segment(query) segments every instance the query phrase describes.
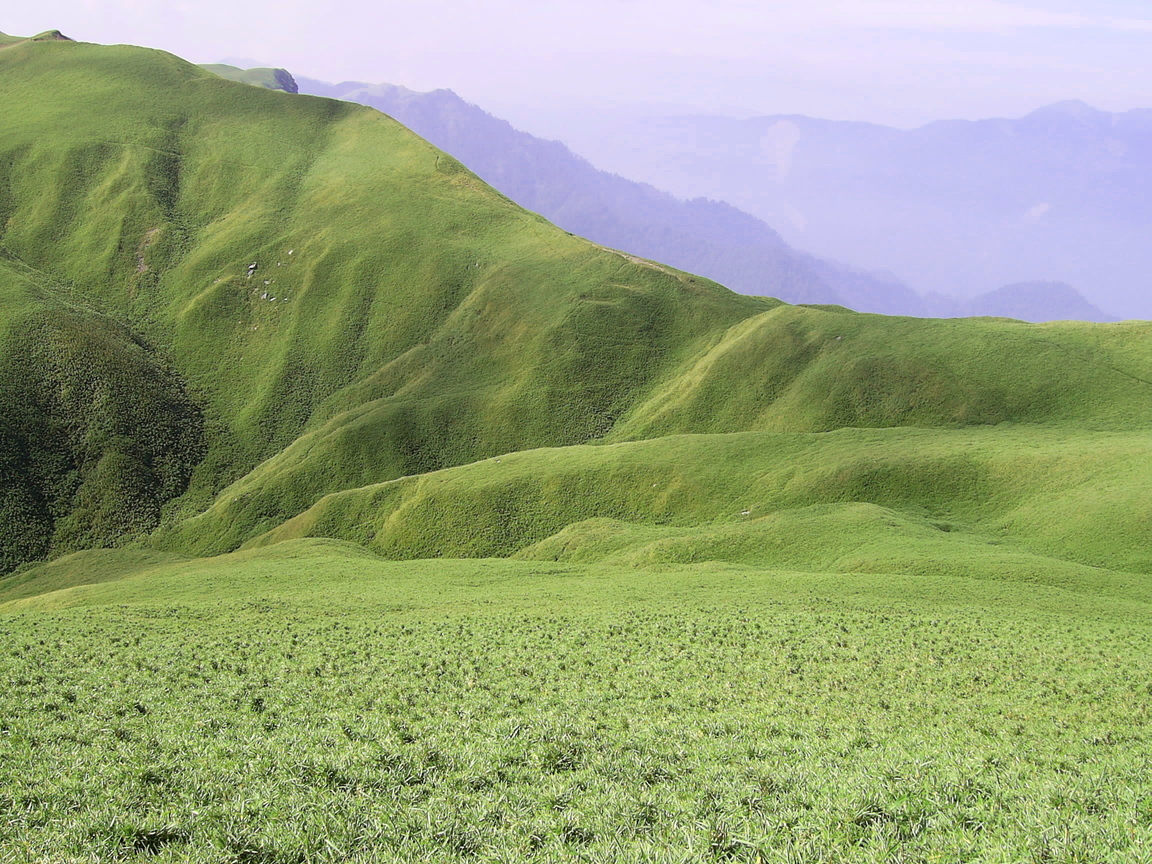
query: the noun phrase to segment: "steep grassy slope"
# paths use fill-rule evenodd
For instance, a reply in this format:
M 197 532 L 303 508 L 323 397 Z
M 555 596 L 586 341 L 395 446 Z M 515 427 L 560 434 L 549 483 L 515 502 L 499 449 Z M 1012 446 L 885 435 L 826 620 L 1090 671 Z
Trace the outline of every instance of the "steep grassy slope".
M 311 503 L 316 494 L 529 446 L 575 443 L 603 435 L 656 375 L 715 331 L 765 307 L 765 301 L 737 297 L 710 283 L 622 257 L 574 238 L 517 207 L 398 124 L 368 108 L 244 87 L 157 51 L 67 43 L 22 43 L 0 53 L 5 131 L 0 159 L 1 249 L 129 324 L 167 354 L 205 413 L 207 452 L 175 517 L 207 505 L 216 492 L 321 423 L 372 406 L 363 453 L 315 452 L 317 483 L 261 516 L 285 517 Z
M 105 546 L 156 527 L 162 505 L 184 492 L 193 467 L 203 456 L 201 416 L 175 375 L 150 347 L 116 321 L 79 303 L 28 268 L 0 257 L 0 388 L 4 409 L 0 414 L 0 573 L 26 560 L 92 546 Z

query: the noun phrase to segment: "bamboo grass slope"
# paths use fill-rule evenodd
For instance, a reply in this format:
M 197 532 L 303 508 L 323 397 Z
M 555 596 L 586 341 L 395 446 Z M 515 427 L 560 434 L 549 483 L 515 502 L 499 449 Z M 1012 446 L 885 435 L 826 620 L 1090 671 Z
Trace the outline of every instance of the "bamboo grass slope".
M 777 572 L 711 565 L 661 570 L 504 560 L 391 562 L 344 542 L 302 539 L 210 559 L 176 562 L 136 551 L 137 578 L 79 586 L 6 603 L 0 631 L 4 760 L 0 762 L 1 842 L 12 860 L 349 861 L 715 862 L 1088 861 L 1115 864 L 1146 860 L 1152 839 L 1152 791 L 1148 778 L 1148 603 L 1083 591 L 943 575 L 908 577 Z M 42 568 L 56 587 L 111 555 L 127 565 L 125 549 L 80 553 Z
M 316 535 L 351 540 L 391 557 L 507 555 L 639 565 L 708 560 L 820 570 L 1017 574 L 1021 578 L 1108 580 L 1150 569 L 1148 526 L 1140 520 L 1149 473 L 1143 451 L 1152 414 L 1152 326 L 892 318 L 735 295 L 715 283 L 576 238 L 506 200 L 453 160 L 380 113 L 346 103 L 245 86 L 158 51 L 48 40 L 11 42 L 0 51 L 0 304 L 4 304 L 0 439 L 6 514 L 0 525 L 0 569 L 81 549 L 133 544 L 184 555 L 219 554 L 248 545 Z
M 182 492 L 194 467 L 204 457 L 201 413 L 168 365 L 118 321 L 75 302 L 0 258 L 0 389 L 4 403 L 0 426 L 0 572 L 58 550 L 105 546 L 126 537 L 139 536 L 156 527 L 162 505 Z

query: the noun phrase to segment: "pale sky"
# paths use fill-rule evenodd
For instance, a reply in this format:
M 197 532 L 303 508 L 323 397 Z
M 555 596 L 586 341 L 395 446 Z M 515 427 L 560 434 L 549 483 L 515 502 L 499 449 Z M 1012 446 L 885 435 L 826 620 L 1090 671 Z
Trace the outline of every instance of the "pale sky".
M 549 116 L 597 109 L 601 104 L 627 108 L 643 102 L 673 110 L 733 114 L 799 113 L 834 119 L 857 119 L 908 127 L 936 119 L 1019 116 L 1048 103 L 1075 98 L 1110 111 L 1152 106 L 1152 0 L 747 0 L 468 0 L 328 0 L 44 0 L 9 5 L 0 16 L 1 31 L 22 36 L 55 28 L 76 39 L 107 43 L 122 42 L 162 48 L 199 63 L 249 57 L 311 78 L 399 83 L 415 89 L 448 88 L 531 131 L 547 134 Z

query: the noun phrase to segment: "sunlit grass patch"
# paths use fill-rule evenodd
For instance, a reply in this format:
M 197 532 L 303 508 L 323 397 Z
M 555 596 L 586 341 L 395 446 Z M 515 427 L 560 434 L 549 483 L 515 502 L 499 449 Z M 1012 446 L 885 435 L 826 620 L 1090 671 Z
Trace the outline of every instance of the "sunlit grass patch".
M 59 860 L 60 855 L 168 860 L 519 860 L 676 861 L 1139 860 L 1152 839 L 1148 680 L 1142 672 L 1150 642 L 1143 604 L 1009 584 L 989 603 L 979 581 L 937 580 L 926 594 L 908 578 L 863 577 L 841 592 L 832 576 L 689 570 L 656 574 L 607 568 L 542 569 L 532 562 L 382 562 L 321 546 L 220 559 L 195 579 L 185 563 L 138 579 L 87 586 L 10 605 L 0 622 L 2 844 L 21 860 Z M 200 596 L 172 594 L 180 581 L 208 587 Z M 50 611 L 74 594 L 89 605 Z

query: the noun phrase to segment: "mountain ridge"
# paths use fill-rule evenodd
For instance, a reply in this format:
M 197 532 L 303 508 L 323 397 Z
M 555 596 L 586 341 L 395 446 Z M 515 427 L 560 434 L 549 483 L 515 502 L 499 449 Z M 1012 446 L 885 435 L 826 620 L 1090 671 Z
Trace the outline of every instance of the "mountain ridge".
M 612 131 L 571 129 L 571 143 L 599 164 L 686 197 L 704 195 L 727 201 L 776 226 L 788 242 L 870 269 L 891 269 L 923 292 L 969 298 L 1009 284 L 1041 280 L 1076 285 L 1097 307 L 1123 316 L 1152 317 L 1146 302 L 1149 258 L 1142 236 L 1152 221 L 1144 191 L 1152 180 L 1152 113 L 1143 108 L 1113 115 L 1084 105 L 1060 103 L 1015 119 L 939 120 L 911 130 L 795 115 L 766 115 L 742 119 L 696 115 L 613 121 Z
M 455 156 L 518 203 L 595 242 L 709 276 L 741 293 L 777 296 L 789 302 L 842 303 L 864 311 L 897 312 L 898 303 L 869 303 L 867 293 L 851 291 L 861 281 L 879 295 L 874 277 L 859 270 L 848 276 L 847 269 L 791 249 L 771 227 L 723 202 L 704 199 L 682 201 L 651 186 L 601 171 L 557 141 L 539 139 L 463 100 L 450 90 L 419 92 L 399 85 L 346 82 L 334 85 L 301 76 L 300 83 L 304 92 L 366 104 L 383 111 Z M 905 303 L 899 310 L 909 314 L 918 311 L 912 290 L 896 287 Z
M 653 187 L 601 171 L 559 142 L 539 139 L 461 99 L 450 90 L 419 92 L 399 85 L 344 82 L 336 85 L 301 77 L 304 92 L 366 104 L 393 116 L 439 147 L 447 150 L 522 206 L 541 213 L 563 227 L 601 243 L 709 276 L 743 294 L 771 294 L 789 302 L 842 304 L 859 311 L 928 317 L 956 317 L 1002 313 L 996 303 L 1010 293 L 1004 286 L 970 301 L 931 293 L 922 296 L 897 277 L 825 259 L 791 248 L 776 230 L 755 217 L 723 201 L 698 198 L 683 201 Z M 1071 309 L 1080 320 L 1116 320 L 1086 301 L 1046 304 L 1044 295 L 1032 292 L 1029 303 L 1016 296 L 1010 304 L 1023 320 L 1040 321 L 1062 318 Z

